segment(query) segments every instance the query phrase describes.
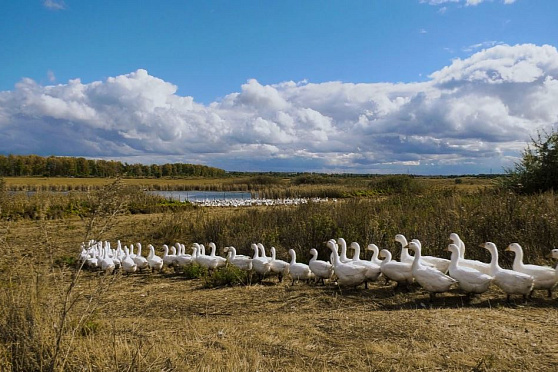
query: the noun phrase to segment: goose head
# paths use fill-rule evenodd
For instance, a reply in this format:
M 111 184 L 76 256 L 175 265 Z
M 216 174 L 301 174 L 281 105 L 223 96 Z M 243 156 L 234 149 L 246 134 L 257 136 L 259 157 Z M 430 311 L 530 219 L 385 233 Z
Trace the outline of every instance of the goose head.
M 516 254 L 520 253 L 522 251 L 522 247 L 517 243 L 511 243 L 506 247 L 505 251 L 511 251 L 515 253 Z
M 456 233 L 451 233 L 449 237 L 449 240 L 453 242 L 453 244 L 455 244 L 457 245 L 461 240 L 458 234 Z
M 337 244 L 335 240 L 336 239 L 331 239 L 325 243 L 330 250 L 338 252 L 337 248 Z
M 454 254 L 458 256 L 459 256 L 459 248 L 457 244 L 452 243 L 447 246 L 446 251 L 452 252 L 451 253 L 453 259 Z
M 486 242 L 482 244 L 479 246 L 486 249 L 492 254 L 497 253 L 497 248 L 495 244 L 491 242 Z
M 367 250 L 371 251 L 375 253 L 379 252 L 379 249 L 377 245 L 373 243 L 372 243 L 367 246 Z
M 408 244 L 408 242 L 406 238 L 403 234 L 397 234 L 394 240 L 402 245 L 402 247 L 406 247 Z
M 553 248 L 555 249 L 552 249 L 548 256 L 549 258 L 558 259 L 558 250 L 557 248 Z
M 355 249 L 355 258 L 357 255 L 357 253 L 360 253 L 360 246 L 358 242 L 352 242 L 350 245 L 350 249 L 351 247 L 354 251 Z
M 386 249 L 382 249 L 379 253 L 379 257 L 384 258 L 384 262 L 388 262 L 391 261 L 392 256 L 390 251 L 389 251 Z

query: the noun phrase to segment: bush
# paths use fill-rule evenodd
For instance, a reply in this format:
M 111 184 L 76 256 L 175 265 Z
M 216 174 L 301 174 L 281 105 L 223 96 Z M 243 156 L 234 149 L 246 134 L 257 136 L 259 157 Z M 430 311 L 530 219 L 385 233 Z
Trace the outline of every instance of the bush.
M 211 288 L 227 286 L 240 285 L 247 285 L 250 281 L 249 273 L 236 267 L 231 265 L 226 266 L 215 270 L 209 275 L 205 277 L 204 287 Z
M 184 267 L 182 272 L 185 279 L 196 279 L 201 278 L 207 276 L 208 273 L 207 269 L 195 263 L 194 264 L 188 265 Z
M 417 180 L 410 176 L 406 175 L 394 175 L 392 176 L 382 176 L 377 179 L 370 182 L 369 187 L 378 192 L 384 194 L 397 194 L 416 193 L 420 193 L 423 191 L 423 187 Z
M 334 179 L 336 178 L 321 175 L 311 174 L 303 174 L 292 179 L 292 185 L 313 185 L 334 184 L 338 184 L 340 180 Z
M 558 189 L 558 132 L 552 131 L 550 134 L 545 132 L 541 133 L 539 132 L 536 139 L 532 139 L 530 145 L 523 151 L 521 160 L 511 169 L 507 169 L 506 172 L 509 176 L 504 182 L 504 187 L 520 193 L 529 194 Z

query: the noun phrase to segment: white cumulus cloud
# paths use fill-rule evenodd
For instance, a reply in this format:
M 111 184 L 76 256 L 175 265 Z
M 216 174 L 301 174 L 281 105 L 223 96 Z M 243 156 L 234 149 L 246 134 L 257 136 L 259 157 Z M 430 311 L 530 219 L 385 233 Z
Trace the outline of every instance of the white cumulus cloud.
M 363 172 L 466 173 L 485 172 L 492 168 L 497 173 L 514 158 L 538 129 L 547 129 L 558 124 L 558 52 L 554 46 L 525 44 L 516 46 L 498 45 L 480 51 L 465 59 L 456 59 L 449 65 L 431 74 L 427 81 L 418 83 L 354 83 L 332 82 L 316 83 L 288 81 L 266 86 L 253 78 L 219 101 L 206 105 L 198 103 L 191 97 L 177 95 L 177 86 L 154 76 L 141 69 L 128 74 L 88 83 L 75 79 L 63 84 L 44 86 L 24 77 L 11 91 L 0 92 L 0 135 L 3 153 L 105 157 L 131 162 L 159 162 L 176 161 L 202 163 L 231 170 L 295 170 Z

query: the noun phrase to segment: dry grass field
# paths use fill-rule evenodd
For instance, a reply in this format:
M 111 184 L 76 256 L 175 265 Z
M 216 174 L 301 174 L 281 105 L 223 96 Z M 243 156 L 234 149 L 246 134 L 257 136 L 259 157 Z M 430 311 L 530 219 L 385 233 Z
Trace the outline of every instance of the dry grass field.
M 458 292 L 443 294 L 430 306 L 426 292 L 418 288 L 408 292 L 396 292 L 382 281 L 371 285 L 369 289 L 341 290 L 334 286 L 281 283 L 269 278 L 259 285 L 207 288 L 205 279 L 188 279 L 182 274 L 175 272 L 104 275 L 61 265 L 61 260 L 76 256 L 87 225 L 78 219 L 5 222 L 0 223 L 0 242 L 3 248 L 0 260 L 0 370 L 161 371 L 408 371 L 421 370 L 468 371 L 502 371 L 506 370 L 545 371 L 554 370 L 558 364 L 558 340 L 555 334 L 558 324 L 558 298 L 548 299 L 540 292 L 528 303 L 505 304 L 505 295 L 495 288 L 466 305 Z M 105 238 L 130 244 L 139 236 L 144 240 L 161 222 L 161 214 L 119 216 Z M 144 241 L 153 243 L 160 249 L 160 242 Z

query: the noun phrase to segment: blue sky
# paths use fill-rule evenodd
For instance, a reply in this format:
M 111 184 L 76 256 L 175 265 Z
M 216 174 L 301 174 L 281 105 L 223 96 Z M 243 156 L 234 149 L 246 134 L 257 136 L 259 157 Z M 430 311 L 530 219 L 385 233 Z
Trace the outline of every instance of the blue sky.
M 173 161 L 199 163 L 234 170 L 441 174 L 498 173 L 515 162 L 526 142 L 537 130 L 553 128 L 557 124 L 558 34 L 558 2 L 551 0 L 401 0 L 335 1 L 35 1 L 1 1 L 0 24 L 0 134 L 3 153 L 79 156 L 148 163 Z

